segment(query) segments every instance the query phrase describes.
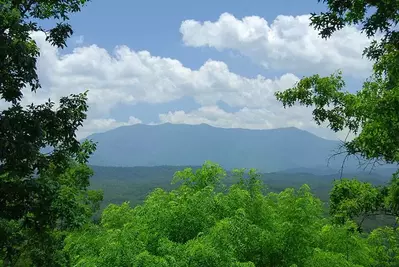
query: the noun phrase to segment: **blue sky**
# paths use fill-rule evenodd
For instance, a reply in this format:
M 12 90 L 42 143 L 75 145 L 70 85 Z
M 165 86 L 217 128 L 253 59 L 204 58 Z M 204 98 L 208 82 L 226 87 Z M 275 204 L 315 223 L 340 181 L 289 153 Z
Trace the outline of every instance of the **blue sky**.
M 181 22 L 188 19 L 203 21 L 216 21 L 222 13 L 230 13 L 239 18 L 247 16 L 260 16 L 271 22 L 277 15 L 301 15 L 325 10 L 325 5 L 317 3 L 317 0 L 304 0 L 300 1 L 288 0 L 276 1 L 272 4 L 268 1 L 255 0 L 248 3 L 244 1 L 229 1 L 225 0 L 213 1 L 208 0 L 198 1 L 184 1 L 180 0 L 168 1 L 158 1 L 154 0 L 138 1 L 121 0 L 113 2 L 105 0 L 93 0 L 79 13 L 77 13 L 70 18 L 75 31 L 75 35 L 83 35 L 86 42 L 90 44 L 98 44 L 110 51 L 116 46 L 124 44 L 135 50 L 148 50 L 152 53 L 162 57 L 170 57 L 178 59 L 186 66 L 192 68 L 198 68 L 209 58 L 226 61 L 231 69 L 249 75 L 257 75 L 261 70 L 255 66 L 249 69 L 235 60 L 231 60 L 228 54 L 218 53 L 211 49 L 195 49 L 183 46 L 179 29 Z
M 36 101 L 67 94 L 90 89 L 89 101 L 92 107 L 82 135 L 103 131 L 122 125 L 137 123 L 206 123 L 219 127 L 258 128 L 262 129 L 293 126 L 301 128 L 327 138 L 338 137 L 311 122 L 311 111 L 298 108 L 285 112 L 275 101 L 272 93 L 290 86 L 301 77 L 315 73 L 328 74 L 338 68 L 346 70 L 349 87 L 352 92 L 367 75 L 368 67 L 363 67 L 364 63 L 360 57 L 361 49 L 368 41 L 353 28 L 348 28 L 330 41 L 319 41 L 306 20 L 308 14 L 325 10 L 325 6 L 314 0 L 296 1 L 292 0 L 272 1 L 253 1 L 249 4 L 243 1 L 131 1 L 124 0 L 114 1 L 97 0 L 91 2 L 78 13 L 70 17 L 75 32 L 69 43 L 68 49 L 56 51 L 44 43 L 40 34 L 34 35 L 42 54 L 39 64 L 39 76 L 43 85 L 43 92 L 26 100 Z M 144 51 L 149 54 L 139 54 Z
M 158 1 L 154 0 L 144 1 L 137 1 L 121 0 L 113 3 L 105 0 L 93 0 L 83 10 L 70 18 L 75 32 L 75 36 L 84 36 L 84 42 L 88 44 L 97 44 L 111 52 L 117 45 L 124 44 L 135 50 L 147 50 L 158 56 L 175 58 L 182 62 L 185 66 L 196 69 L 200 67 L 209 58 L 226 62 L 231 71 L 250 77 L 263 73 L 264 69 L 247 58 L 234 56 L 228 52 L 218 52 L 211 48 L 203 48 L 199 49 L 188 47 L 183 44 L 179 30 L 181 22 L 188 19 L 193 19 L 201 21 L 212 21 L 217 20 L 221 13 L 227 12 L 233 14 L 237 17 L 241 17 L 257 15 L 271 22 L 277 15 L 299 15 L 322 11 L 325 7 L 313 0 L 297 1 L 293 0 L 275 1 L 272 5 L 267 1 L 251 1 L 251 5 L 243 1 L 229 1 L 225 0 L 215 1 L 206 0 L 202 1 Z M 180 100 L 154 105 L 140 103 L 134 106 L 128 105 L 122 105 L 111 112 L 114 118 L 125 120 L 132 114 L 140 118 L 143 122 L 148 123 L 156 120 L 159 113 L 182 109 L 187 110 L 192 110 L 201 106 L 188 96 Z M 219 106 L 225 110 L 232 111 L 238 110 L 221 101 Z M 281 75 L 281 72 L 276 71 L 267 75 Z M 73 38 L 70 45 L 73 46 Z

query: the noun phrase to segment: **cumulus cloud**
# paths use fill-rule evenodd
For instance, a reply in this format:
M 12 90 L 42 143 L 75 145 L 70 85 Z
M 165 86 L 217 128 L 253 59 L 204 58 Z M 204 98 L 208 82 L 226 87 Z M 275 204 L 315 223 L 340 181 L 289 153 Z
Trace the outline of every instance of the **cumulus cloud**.
M 34 94 L 26 90 L 25 94 L 24 103 L 41 103 L 50 98 L 54 101 L 62 96 L 89 90 L 88 101 L 90 107 L 88 120 L 79 135 L 86 135 L 94 132 L 107 130 L 130 122 L 119 122 L 109 118 L 111 110 L 122 103 L 133 105 L 140 102 L 147 103 L 164 103 L 187 96 L 191 96 L 206 109 L 210 106 L 215 106 L 221 100 L 231 106 L 248 111 L 241 116 L 253 116 L 252 110 L 268 110 L 278 117 L 282 105 L 275 100 L 274 92 L 290 87 L 299 79 L 293 74 L 289 73 L 271 79 L 260 75 L 254 78 L 248 78 L 232 72 L 224 62 L 208 60 L 198 69 L 191 69 L 184 66 L 178 60 L 153 56 L 147 51 L 134 51 L 125 46 L 116 47 L 112 54 L 96 45 L 77 47 L 69 54 L 62 54 L 44 40 L 44 35 L 40 33 L 35 33 L 34 38 L 40 47 L 41 55 L 38 61 L 38 68 L 39 76 L 43 88 Z M 299 112 L 298 121 L 310 120 L 307 113 Z M 270 127 L 279 127 L 275 120 L 267 123 Z M 262 114 L 258 114 L 257 117 L 263 121 L 272 117 L 261 118 Z
M 26 94 L 26 101 L 30 103 L 34 99 L 44 101 L 50 96 L 56 98 L 68 94 L 89 90 L 89 100 L 96 112 L 105 114 L 118 103 L 128 103 L 135 104 L 139 102 L 152 103 L 163 103 L 178 99 L 184 96 L 193 96 L 198 103 L 205 105 L 216 104 L 220 99 L 232 106 L 241 107 L 261 107 L 274 101 L 274 92 L 291 86 L 300 79 L 290 72 L 277 78 L 270 79 L 260 75 L 254 78 L 248 78 L 232 72 L 224 62 L 208 60 L 197 70 L 187 68 L 178 60 L 153 56 L 147 51 L 134 51 L 125 46 L 117 46 L 111 55 L 104 49 L 94 45 L 75 48 L 71 54 L 60 55 L 58 50 L 44 40 L 44 35 L 40 33 L 35 33 L 35 38 L 41 50 L 41 55 L 38 61 L 38 71 L 43 88 L 33 95 Z
M 308 110 L 303 110 L 299 113 L 292 110 L 289 112 L 281 108 L 274 108 L 270 109 L 264 108 L 252 109 L 245 107 L 236 112 L 229 113 L 217 106 L 205 106 L 194 111 L 187 113 L 183 111 L 168 112 L 167 114 L 160 114 L 159 117 L 161 122 L 177 123 L 198 124 L 205 123 L 213 126 L 225 128 L 236 128 L 259 129 L 267 129 L 283 127 L 296 127 L 301 128 L 312 127 L 315 125 L 309 120 L 303 120 L 310 115 Z M 302 108 L 294 107 L 297 111 Z
M 263 129 L 269 129 L 287 127 L 294 127 L 306 130 L 323 138 L 330 139 L 337 139 L 344 140 L 347 132 L 343 131 L 336 134 L 326 128 L 326 125 L 317 126 L 312 119 L 311 110 L 301 107 L 295 106 L 288 109 L 284 109 L 280 107 L 251 109 L 246 107 L 236 112 L 229 113 L 217 106 L 205 106 L 190 112 L 186 112 L 182 110 L 159 115 L 159 118 L 162 123 L 183 124 L 190 124 L 194 125 L 204 123 L 215 127 L 228 128 Z
M 118 127 L 131 125 L 143 123 L 140 119 L 130 116 L 127 122 L 123 122 L 117 121 L 114 119 L 109 118 L 107 119 L 94 119 L 90 120 L 86 123 L 84 128 L 78 132 L 78 138 L 83 138 L 88 136 L 93 133 L 95 133 L 107 131 Z
M 290 109 L 283 109 L 281 103 L 276 101 L 273 93 L 290 87 L 299 80 L 297 76 L 289 72 L 279 77 L 268 78 L 260 75 L 250 78 L 231 72 L 224 62 L 208 60 L 198 70 L 186 67 L 176 59 L 155 56 L 147 51 L 135 51 L 126 46 L 118 46 L 111 53 L 96 45 L 85 45 L 77 47 L 70 53 L 61 54 L 59 50 L 47 43 L 43 33 L 34 33 L 33 37 L 40 48 L 41 55 L 38 61 L 38 72 L 42 87 L 35 95 L 27 89 L 24 93 L 23 104 L 42 103 L 49 99 L 56 100 L 63 96 L 89 90 L 88 101 L 90 108 L 84 127 L 78 133 L 79 137 L 84 137 L 92 133 L 105 131 L 120 126 L 141 123 L 141 119 L 133 116 L 127 121 L 118 121 L 112 118 L 111 111 L 122 104 L 153 103 L 165 103 L 188 96 L 193 98 L 203 107 L 191 112 L 183 111 L 171 112 L 159 115 L 159 122 L 152 122 L 155 124 L 164 122 L 196 124 L 203 123 L 221 127 L 234 127 L 256 129 L 266 129 L 291 126 L 318 132 L 318 128 L 312 120 L 311 110 L 303 107 L 294 107 Z M 235 108 L 236 112 L 227 112 L 216 105 L 221 101 Z M 248 38 L 252 43 L 261 38 L 254 29 Z M 187 21 L 182 24 L 187 30 L 195 26 L 197 22 Z M 199 24 L 199 36 L 204 35 L 203 25 Z M 223 32 L 214 31 L 213 35 L 220 35 L 224 41 Z M 284 54 L 283 45 L 274 49 Z M 224 42 L 217 45 L 220 49 L 225 47 Z M 331 137 L 331 133 L 327 135 L 319 132 L 320 136 Z M 247 24 L 256 24 L 256 17 L 252 17 L 253 22 Z M 224 14 L 219 21 L 223 21 L 228 14 Z M 333 60 L 323 55 L 322 60 Z M 290 59 L 282 56 L 282 62 Z M 201 46 L 203 41 L 198 41 L 196 45 Z M 240 21 L 239 28 L 246 24 Z M 245 28 L 240 28 L 239 32 L 245 32 Z M 278 60 L 268 61 L 275 64 Z M 192 35 L 190 40 L 197 40 Z M 233 43 L 234 38 L 228 41 Z M 259 26 L 263 23 L 260 19 Z M 247 18 L 243 21 L 251 20 Z
M 203 22 L 192 20 L 186 20 L 181 23 L 180 31 L 185 45 L 193 47 L 209 46 L 219 50 L 231 49 L 251 58 L 265 67 L 287 71 L 297 71 L 315 73 L 328 74 L 339 69 L 343 70 L 344 74 L 349 74 L 355 77 L 363 78 L 369 76 L 372 64 L 362 57 L 362 51 L 371 41 L 354 26 L 348 26 L 337 32 L 330 39 L 325 40 L 318 36 L 318 32 L 310 26 L 310 15 L 292 16 L 279 15 L 272 23 L 268 23 L 265 19 L 257 16 L 250 16 L 239 19 L 228 13 L 224 13 L 215 22 L 207 21 Z

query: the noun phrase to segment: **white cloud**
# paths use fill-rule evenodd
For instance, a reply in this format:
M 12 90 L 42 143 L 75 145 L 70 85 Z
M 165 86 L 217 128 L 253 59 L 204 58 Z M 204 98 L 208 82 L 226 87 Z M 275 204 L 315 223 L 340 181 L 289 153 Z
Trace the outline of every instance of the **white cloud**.
M 189 113 L 182 111 L 169 112 L 166 114 L 160 114 L 159 117 L 161 122 L 177 123 L 198 124 L 205 123 L 213 126 L 227 128 L 237 128 L 260 129 L 267 129 L 291 126 L 301 128 L 308 126 L 314 126 L 310 121 L 303 121 L 303 118 L 309 115 L 309 112 L 303 113 L 297 113 L 291 114 L 282 108 L 278 108 L 274 110 L 270 110 L 265 108 L 257 109 L 243 108 L 236 112 L 230 113 L 225 111 L 217 106 L 205 106 Z
M 185 124 L 193 124 L 193 125 L 205 123 L 215 127 L 228 128 L 262 129 L 269 129 L 285 127 L 294 127 L 306 130 L 326 139 L 336 139 L 337 137 L 342 140 L 346 137 L 346 132 L 340 132 L 336 134 L 330 131 L 324 126 L 317 126 L 311 119 L 311 110 L 296 106 L 289 109 L 284 109 L 280 107 L 273 107 L 272 109 L 262 108 L 257 109 L 243 108 L 236 112 L 230 113 L 225 111 L 217 106 L 205 106 L 188 113 L 182 110 L 159 115 L 160 120 L 162 123 Z
M 295 16 L 288 16 L 280 15 L 270 24 L 263 18 L 256 16 L 250 16 L 239 19 L 228 13 L 224 13 L 214 22 L 209 21 L 201 22 L 193 20 L 187 20 L 182 22 L 180 30 L 185 45 L 195 47 L 209 46 L 219 50 L 230 49 L 235 50 L 268 68 L 290 71 L 301 71 L 313 74 L 314 73 L 328 74 L 341 68 L 345 73 L 362 78 L 369 76 L 371 69 L 371 63 L 362 58 L 362 51 L 371 41 L 354 26 L 346 27 L 334 34 L 329 40 L 325 40 L 318 36 L 318 32 L 310 26 L 309 15 Z
M 81 138 L 86 137 L 92 133 L 95 133 L 107 131 L 118 127 L 131 125 L 138 124 L 142 123 L 142 121 L 132 116 L 130 116 L 127 122 L 121 122 L 117 121 L 114 119 L 95 119 L 91 120 L 86 123 L 84 128 L 78 133 L 78 138 Z
M 139 102 L 152 103 L 164 103 L 187 96 L 191 96 L 199 103 L 204 106 L 216 105 L 221 100 L 233 107 L 252 109 L 259 109 L 266 108 L 272 111 L 281 110 L 281 105 L 275 100 L 274 92 L 287 88 L 293 85 L 299 79 L 293 74 L 288 73 L 278 78 L 270 79 L 260 76 L 253 78 L 247 78 L 231 72 L 226 64 L 222 62 L 209 60 L 196 70 L 185 67 L 178 60 L 153 56 L 147 51 L 134 51 L 125 46 L 116 47 L 112 55 L 104 49 L 94 45 L 75 48 L 71 53 L 63 55 L 56 49 L 45 42 L 43 34 L 35 32 L 34 37 L 42 51 L 38 63 L 39 77 L 43 87 L 35 95 L 26 90 L 24 104 L 43 102 L 49 98 L 55 100 L 62 96 L 89 90 L 89 119 L 81 133 L 88 134 L 92 132 L 117 127 L 121 123 L 111 120 L 103 120 L 110 115 L 111 110 L 122 103 L 135 104 Z
M 96 45 L 76 47 L 71 53 L 63 54 L 46 42 L 42 33 L 34 33 L 33 36 L 40 48 L 41 55 L 38 61 L 38 73 L 43 88 L 35 94 L 25 91 L 24 104 L 35 103 L 42 103 L 49 98 L 55 100 L 72 93 L 79 93 L 89 89 L 88 101 L 90 108 L 84 128 L 79 131 L 79 137 L 84 137 L 94 132 L 106 131 L 119 126 L 141 123 L 140 118 L 131 117 L 128 122 L 121 122 L 111 118 L 111 111 L 122 103 L 133 105 L 140 102 L 147 103 L 166 103 L 187 96 L 193 97 L 202 107 L 195 111 L 188 113 L 181 111 L 159 115 L 160 122 L 185 123 L 206 123 L 221 127 L 235 127 L 257 129 L 264 129 L 291 126 L 318 132 L 318 128 L 312 120 L 311 110 L 303 107 L 294 107 L 290 109 L 283 109 L 281 103 L 277 102 L 274 96 L 274 92 L 291 87 L 299 78 L 290 72 L 278 77 L 267 78 L 260 75 L 254 78 L 248 78 L 232 72 L 224 62 L 208 60 L 198 69 L 191 69 L 186 67 L 178 60 L 154 56 L 147 51 L 134 51 L 125 46 L 117 46 L 112 53 Z M 220 100 L 240 110 L 236 112 L 226 112 L 216 106 Z M 331 133 L 326 134 L 319 132 L 321 136 L 331 137 Z

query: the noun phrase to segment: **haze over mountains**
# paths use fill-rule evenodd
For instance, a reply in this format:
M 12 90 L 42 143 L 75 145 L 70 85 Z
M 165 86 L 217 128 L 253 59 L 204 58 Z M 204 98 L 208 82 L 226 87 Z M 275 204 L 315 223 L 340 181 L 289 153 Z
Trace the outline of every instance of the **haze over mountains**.
M 164 165 L 177 166 L 199 166 L 206 160 L 217 162 L 227 169 L 240 168 L 255 168 L 263 172 L 272 172 L 286 170 L 317 170 L 327 173 L 333 173 L 339 170 L 343 161 L 343 155 L 332 159 L 327 168 L 327 159 L 339 148 L 340 142 L 321 138 L 306 131 L 295 128 L 285 128 L 265 130 L 232 129 L 218 128 L 203 124 L 198 125 L 168 124 L 148 125 L 141 124 L 120 127 L 107 132 L 94 134 L 86 138 L 98 142 L 97 149 L 90 161 L 90 165 L 131 167 L 138 166 L 160 166 Z M 357 161 L 352 159 L 347 162 L 345 169 L 349 171 L 357 170 Z

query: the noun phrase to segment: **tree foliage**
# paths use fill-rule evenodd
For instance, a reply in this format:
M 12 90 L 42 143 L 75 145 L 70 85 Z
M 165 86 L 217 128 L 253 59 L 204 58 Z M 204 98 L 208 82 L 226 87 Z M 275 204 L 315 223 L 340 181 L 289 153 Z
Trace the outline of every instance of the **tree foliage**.
M 69 14 L 79 12 L 81 8 L 88 0 L 41 0 L 37 1 L 29 0 L 25 1 L 21 0 L 0 0 L 0 44 L 1 48 L 0 53 L 0 97 L 8 102 L 16 103 L 23 98 L 22 89 L 28 84 L 33 92 L 40 88 L 40 84 L 36 70 L 36 62 L 39 55 L 39 50 L 34 41 L 30 35 L 31 32 L 42 31 L 47 35 L 46 40 L 55 46 L 62 48 L 66 46 L 66 41 L 73 33 L 72 26 L 68 24 Z M 37 23 L 47 19 L 54 19 L 58 21 L 56 26 L 50 29 L 45 29 Z
M 325 38 L 329 38 L 335 31 L 342 29 L 345 25 L 359 24 L 364 32 L 371 38 L 375 38 L 371 45 L 364 50 L 364 55 L 374 62 L 373 73 L 369 79 L 364 83 L 362 88 L 355 93 L 345 91 L 345 84 L 341 71 L 326 77 L 315 75 L 301 79 L 296 86 L 283 92 L 276 93 L 277 99 L 282 102 L 284 106 L 291 106 L 297 104 L 314 107 L 313 115 L 317 123 L 327 122 L 332 130 L 337 131 L 348 129 L 358 135 L 352 140 L 345 143 L 346 150 L 350 154 L 359 154 L 367 159 L 378 160 L 389 163 L 399 163 L 399 157 L 399 111 L 398 64 L 399 60 L 398 33 L 395 27 L 399 20 L 397 16 L 398 4 L 396 0 L 380 1 L 363 1 L 347 0 L 343 1 L 331 0 L 324 0 L 328 5 L 329 11 L 318 15 L 313 13 L 310 24 L 320 31 L 320 35 Z M 382 37 L 377 33 L 382 32 Z
M 93 171 L 86 164 L 71 162 L 68 169 L 59 175 L 53 165 L 45 172 L 35 179 L 35 183 L 30 183 L 28 194 L 31 200 L 29 206 L 22 202 L 17 202 L 19 195 L 15 195 L 12 209 L 20 211 L 17 218 L 14 213 L 4 214 L 10 210 L 10 204 L 8 205 L 9 209 L 1 212 L 0 227 L 0 245 L 3 249 L 0 254 L 10 266 L 24 266 L 28 261 L 35 266 L 64 266 L 64 255 L 60 252 L 63 247 L 63 240 L 67 232 L 72 229 L 78 228 L 90 222 L 92 214 L 98 209 L 102 196 L 101 191 L 86 190 Z M 16 184 L 20 179 L 10 176 L 3 175 L 2 179 L 3 183 Z
M 81 6 L 85 4 L 86 0 L 50 1 L 46 0 L 36 1 L 22 1 L 0 0 L 0 98 L 9 104 L 9 108 L 1 112 L 0 117 L 0 173 L 10 173 L 14 175 L 23 176 L 31 175 L 34 170 L 40 171 L 48 166 L 50 161 L 62 161 L 70 156 L 74 156 L 79 153 L 80 145 L 75 136 L 76 131 L 86 117 L 88 107 L 86 103 L 87 93 L 60 98 L 59 108 L 55 108 L 55 103 L 51 101 L 41 105 L 32 105 L 23 108 L 20 103 L 23 96 L 22 90 L 26 88 L 35 91 L 40 88 L 36 67 L 36 62 L 39 55 L 39 49 L 30 34 L 36 31 L 45 31 L 47 35 L 47 40 L 57 47 L 65 47 L 67 38 L 73 33 L 71 27 L 67 22 L 69 13 L 79 11 Z M 45 19 L 54 19 L 61 20 L 55 27 L 49 30 L 44 29 L 36 22 Z M 53 153 L 47 154 L 40 153 L 40 148 L 51 146 L 55 149 Z
M 31 36 L 31 32 L 42 31 L 46 33 L 46 40 L 58 48 L 65 48 L 67 39 L 73 32 L 68 22 L 70 14 L 79 11 L 87 0 L 68 0 L 64 1 L 42 0 L 0 0 L 0 98 L 6 108 L 0 112 L 0 255 L 4 260 L 3 265 L 8 266 L 20 265 L 49 266 L 63 266 L 61 251 L 65 231 L 82 225 L 88 220 L 101 199 L 101 193 L 87 190 L 91 173 L 86 164 L 88 158 L 95 148 L 94 144 L 87 142 L 81 144 L 76 138 L 76 131 L 83 123 L 88 109 L 86 93 L 60 98 L 58 106 L 52 101 L 37 105 L 22 106 L 23 90 L 36 91 L 40 86 L 36 68 L 37 59 L 40 53 L 38 48 Z M 58 21 L 52 29 L 45 29 L 38 23 L 49 18 Z M 51 148 L 51 153 L 44 153 L 43 149 Z
M 328 7 L 328 11 L 320 14 L 312 14 L 311 23 L 319 32 L 320 36 L 327 39 L 347 25 L 358 25 L 368 37 L 374 39 L 369 46 L 364 49 L 363 54 L 373 63 L 373 73 L 363 84 L 362 88 L 355 93 L 351 93 L 345 90 L 345 84 L 342 73 L 338 71 L 330 76 L 322 77 L 318 74 L 301 79 L 294 87 L 282 92 L 276 92 L 277 99 L 283 103 L 284 107 L 289 107 L 296 104 L 312 107 L 314 120 L 319 124 L 326 122 L 331 130 L 338 132 L 347 129 L 355 134 L 354 140 L 344 140 L 343 148 L 348 155 L 358 155 L 368 161 L 399 164 L 399 55 L 399 35 L 397 30 L 399 3 L 395 0 L 378 1 L 360 0 L 322 0 Z M 375 187 L 370 184 L 352 180 L 341 180 L 336 182 L 332 191 L 330 199 L 330 212 L 335 222 L 343 225 L 357 217 L 362 218 L 358 222 L 358 230 L 365 217 L 374 214 L 387 214 L 398 217 L 399 193 L 398 188 L 399 180 L 398 171 L 392 177 L 391 183 L 384 187 Z M 380 252 L 381 259 L 369 266 L 394 266 L 398 264 L 396 224 L 393 228 L 382 228 L 374 230 L 369 237 L 369 243 L 376 245 L 371 248 L 370 255 L 376 258 Z M 351 266 L 341 262 L 341 266 Z M 324 257 L 328 255 L 319 254 Z
M 393 216 L 398 216 L 399 182 L 398 173 L 394 174 L 390 186 L 378 187 L 361 181 L 344 179 L 336 181 L 330 195 L 330 218 L 324 218 L 321 202 L 311 194 L 309 187 L 305 185 L 298 190 L 288 188 L 280 193 L 267 192 L 253 170 L 246 174 L 242 169 L 234 172 L 240 179 L 238 183 L 228 187 L 221 185 L 225 172 L 218 166 L 208 162 L 194 173 L 190 168 L 175 174 L 174 181 L 182 181 L 181 187 L 171 191 L 157 189 L 148 196 L 143 204 L 131 209 L 127 203 L 120 206 L 110 205 L 103 213 L 101 223 L 71 234 L 66 241 L 65 252 L 70 255 L 71 265 L 79 266 L 262 266 L 399 266 L 397 226 L 374 229 L 371 233 L 361 233 L 361 224 L 364 218 L 373 214 L 388 213 Z M 319 30 L 322 37 L 327 38 L 346 25 L 358 24 L 367 35 L 376 39 L 363 52 L 374 64 L 373 73 L 356 93 L 347 93 L 342 73 L 338 72 L 326 77 L 315 75 L 303 78 L 293 88 L 275 94 L 285 107 L 297 104 L 314 107 L 313 116 L 318 124 L 326 122 L 333 131 L 348 129 L 356 134 L 355 139 L 344 142 L 345 151 L 350 155 L 359 155 L 365 159 L 390 163 L 399 163 L 399 131 L 398 42 L 395 27 L 398 21 L 398 4 L 396 0 L 379 1 L 357 0 L 326 0 L 328 11 L 311 17 L 312 25 Z
M 133 208 L 127 203 L 120 205 L 111 204 L 103 211 L 99 225 L 92 223 L 90 218 L 97 209 L 102 198 L 101 192 L 87 190 L 92 172 L 86 163 L 95 146 L 92 142 L 80 143 L 76 138 L 76 131 L 82 124 L 88 110 L 86 93 L 62 98 L 58 107 L 50 100 L 45 104 L 22 107 L 21 102 L 25 88 L 35 91 L 40 88 L 35 64 L 40 51 L 29 34 L 33 31 L 46 31 L 48 42 L 62 49 L 73 32 L 68 22 L 69 14 L 79 11 L 87 0 L 40 1 L 0 0 L 0 97 L 9 106 L 0 113 L 0 254 L 3 266 L 253 266 L 288 266 L 292 267 L 341 266 L 399 266 L 399 238 L 396 226 L 375 229 L 370 233 L 361 233 L 361 220 L 369 215 L 387 213 L 397 217 L 399 210 L 399 172 L 394 175 L 388 187 L 378 187 L 353 179 L 336 181 L 330 195 L 330 218 L 325 218 L 322 202 L 314 196 L 308 186 L 304 185 L 297 190 L 288 188 L 279 193 L 270 192 L 260 181 L 257 171 L 234 170 L 233 174 L 238 182 L 228 187 L 222 182 L 227 173 L 218 165 L 208 161 L 199 170 L 186 169 L 175 173 L 172 182 L 180 184 L 176 189 L 169 191 L 158 188 L 149 194 L 143 204 Z M 363 53 L 374 63 L 373 73 L 357 93 L 346 92 L 342 73 L 338 72 L 326 77 L 315 75 L 303 78 L 292 88 L 275 95 L 286 106 L 297 104 L 314 107 L 313 116 L 317 123 L 327 122 L 333 131 L 348 129 L 358 135 L 352 140 L 345 140 L 344 147 L 348 154 L 358 154 L 366 159 L 399 164 L 399 69 L 398 35 L 396 31 L 398 4 L 395 0 L 376 1 L 366 0 L 326 0 L 328 11 L 311 17 L 312 24 L 325 39 L 346 25 L 359 24 L 367 35 L 376 39 Z M 59 21 L 53 29 L 43 29 L 37 21 L 51 18 Z M 52 147 L 51 153 L 43 153 L 43 148 Z
M 345 140 L 343 145 L 345 152 L 349 155 L 358 155 L 362 158 L 375 163 L 388 163 L 399 164 L 399 64 L 399 47 L 397 25 L 399 21 L 398 13 L 399 5 L 395 0 L 380 1 L 356 0 L 323 0 L 328 6 L 328 11 L 320 14 L 312 14 L 311 23 L 323 38 L 328 38 L 335 32 L 348 25 L 358 25 L 367 36 L 374 39 L 369 47 L 365 48 L 363 53 L 373 64 L 373 71 L 371 75 L 363 84 L 362 88 L 355 93 L 351 93 L 345 90 L 345 84 L 341 71 L 326 77 L 322 77 L 318 74 L 301 79 L 294 87 L 282 92 L 277 92 L 276 97 L 286 108 L 296 104 L 313 107 L 313 118 L 319 125 L 324 122 L 328 123 L 329 128 L 336 132 L 347 129 L 355 134 L 355 138 L 351 140 Z M 343 223 L 348 219 L 352 219 L 356 216 L 364 217 L 370 214 L 389 214 L 393 216 L 398 216 L 399 195 L 398 186 L 398 172 L 392 176 L 392 181 L 388 187 L 379 188 L 354 180 L 343 180 L 336 183 L 331 195 L 331 214 Z
M 195 172 L 187 168 L 177 174 L 184 182 L 176 189 L 168 191 L 159 188 L 150 193 L 142 205 L 131 208 L 127 202 L 120 205 L 110 204 L 103 212 L 99 225 L 87 225 L 84 229 L 72 232 L 66 240 L 65 253 L 69 255 L 70 265 L 75 266 L 305 266 L 394 266 L 399 263 L 397 256 L 392 250 L 391 246 L 397 247 L 396 232 L 393 228 L 380 228 L 367 235 L 360 233 L 355 222 L 348 220 L 343 224 L 337 224 L 323 217 L 323 203 L 313 195 L 308 186 L 304 185 L 297 190 L 288 188 L 279 193 L 270 192 L 258 179 L 255 171 L 236 170 L 234 175 L 241 179 L 229 187 L 223 186 L 223 180 L 219 175 L 225 171 L 216 164 L 208 162 Z M 203 181 L 206 185 L 201 187 L 197 186 L 196 181 Z M 384 256 L 380 258 L 379 251 L 384 251 Z M 391 265 L 383 265 L 389 261 Z

